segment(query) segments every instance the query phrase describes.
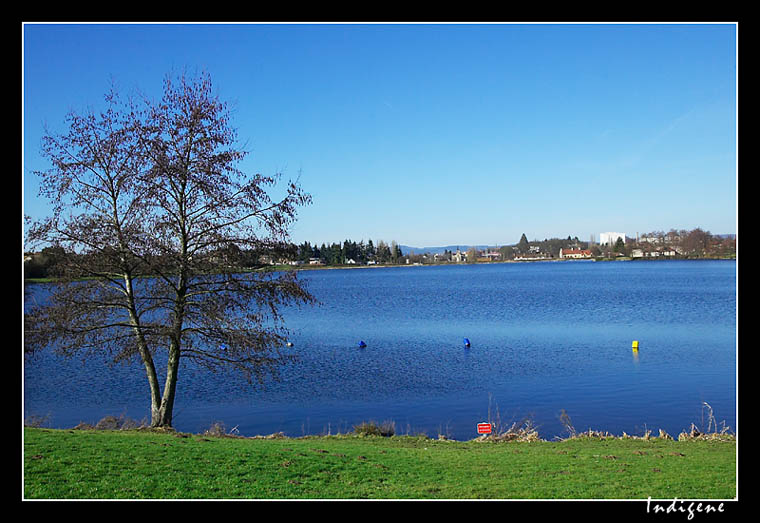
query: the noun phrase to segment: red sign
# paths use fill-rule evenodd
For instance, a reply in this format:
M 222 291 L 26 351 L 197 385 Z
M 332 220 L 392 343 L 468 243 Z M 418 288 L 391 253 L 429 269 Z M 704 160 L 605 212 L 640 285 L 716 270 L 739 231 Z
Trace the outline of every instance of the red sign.
M 479 423 L 477 426 L 477 430 L 478 434 L 490 434 L 492 431 L 492 425 L 489 423 Z

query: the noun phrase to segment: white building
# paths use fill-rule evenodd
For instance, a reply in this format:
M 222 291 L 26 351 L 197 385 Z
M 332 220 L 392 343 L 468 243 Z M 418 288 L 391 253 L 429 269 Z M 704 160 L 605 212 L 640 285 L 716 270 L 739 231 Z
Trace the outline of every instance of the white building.
M 593 257 L 591 250 L 571 249 L 560 249 L 559 253 L 559 257 L 565 259 L 565 258 L 580 259 L 589 259 Z
M 599 241 L 600 245 L 613 245 L 613 247 L 619 238 L 625 242 L 626 237 L 625 233 L 611 232 L 600 233 L 600 239 Z
M 465 261 L 466 259 L 466 253 L 461 252 L 459 248 L 457 248 L 456 252 L 451 254 L 451 259 L 453 262 L 460 263 Z

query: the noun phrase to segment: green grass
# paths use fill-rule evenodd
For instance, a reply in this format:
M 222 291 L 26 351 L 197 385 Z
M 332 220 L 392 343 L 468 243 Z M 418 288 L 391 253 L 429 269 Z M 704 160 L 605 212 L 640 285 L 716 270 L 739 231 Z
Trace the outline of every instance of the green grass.
M 270 439 L 217 437 L 141 430 L 118 431 L 24 428 L 24 499 L 216 499 L 593 499 L 736 499 L 736 441 L 676 441 L 665 439 L 582 438 L 559 441 L 510 442 L 444 441 L 412 436 L 362 437 L 355 435 Z

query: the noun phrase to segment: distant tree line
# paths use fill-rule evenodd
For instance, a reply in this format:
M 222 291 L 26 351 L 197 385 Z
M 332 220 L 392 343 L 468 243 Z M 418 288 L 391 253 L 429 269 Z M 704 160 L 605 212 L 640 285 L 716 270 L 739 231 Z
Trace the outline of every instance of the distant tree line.
M 394 240 L 389 244 L 382 240 L 378 241 L 377 245 L 370 239 L 365 243 L 363 239 L 358 242 L 348 239 L 340 243 L 332 243 L 328 245 L 324 243 L 319 246 L 306 241 L 296 247 L 297 251 L 294 261 L 308 263 L 313 260 L 317 260 L 321 263 L 327 265 L 343 265 L 348 263 L 365 264 L 373 261 L 382 264 L 397 264 L 402 262 L 403 254 L 398 244 Z
M 231 265 L 255 269 L 275 264 L 318 262 L 323 265 L 334 266 L 351 264 L 364 265 L 369 263 L 386 264 L 416 264 L 445 263 L 453 261 L 453 251 L 447 250 L 438 254 L 416 254 L 412 252 L 404 254 L 396 241 L 387 242 L 380 240 L 375 244 L 371 239 L 366 242 L 347 239 L 342 242 L 315 244 L 306 241 L 300 244 L 287 243 L 273 246 L 263 246 L 257 249 L 242 249 L 232 242 L 208 255 L 213 261 L 226 260 Z M 513 260 L 520 255 L 532 255 L 548 258 L 559 258 L 560 249 L 589 249 L 594 257 L 630 256 L 636 248 L 648 252 L 663 248 L 674 249 L 680 258 L 728 258 L 736 256 L 736 239 L 734 235 L 722 236 L 714 235 L 700 228 L 689 230 L 654 231 L 635 238 L 619 239 L 612 245 L 601 245 L 586 241 L 581 241 L 578 237 L 556 238 L 529 241 L 524 233 L 517 244 L 492 249 L 500 253 L 499 261 Z M 79 255 L 65 252 L 62 247 L 46 247 L 41 252 L 27 255 L 24 264 L 25 278 L 54 278 L 62 275 L 75 259 L 90 255 Z M 477 262 L 480 254 L 475 248 L 469 248 L 464 259 L 469 263 Z
M 343 242 L 317 245 L 306 241 L 299 245 L 291 243 L 283 243 L 271 245 L 262 245 L 257 248 L 243 249 L 231 241 L 222 247 L 204 254 L 210 263 L 246 268 L 252 270 L 273 265 L 299 262 L 306 264 L 316 261 L 323 265 L 366 264 L 370 263 L 385 264 L 395 264 L 406 263 L 406 259 L 396 241 L 387 242 L 380 240 L 376 244 L 370 239 L 366 243 L 362 240 L 358 242 L 348 239 Z M 62 246 L 45 247 L 39 253 L 26 253 L 24 259 L 24 277 L 28 279 L 59 278 L 65 276 L 78 276 L 74 272 L 76 267 L 96 263 L 97 253 L 80 254 L 65 251 Z M 154 260 L 154 265 L 162 265 L 169 270 L 172 262 L 169 257 L 162 263 L 159 259 Z M 195 263 L 203 263 L 199 256 Z M 137 276 L 152 276 L 146 273 Z
M 647 252 L 668 250 L 676 253 L 674 257 L 687 258 L 730 258 L 736 256 L 736 235 L 715 235 L 698 227 L 691 230 L 680 230 L 672 229 L 668 232 L 656 231 L 645 233 L 634 238 L 619 238 L 611 245 L 580 241 L 577 237 L 569 236 L 565 239 L 552 238 L 541 241 L 529 241 L 524 233 L 517 244 L 499 248 L 505 260 L 513 259 L 518 255 L 534 254 L 551 258 L 558 258 L 560 249 L 573 249 L 590 250 L 593 257 L 602 258 L 606 257 L 629 256 L 637 249 Z
M 520 255 L 528 255 L 532 254 L 542 256 L 549 258 L 558 258 L 561 249 L 589 249 L 589 244 L 580 240 L 577 236 L 573 237 L 569 236 L 565 239 L 557 238 L 529 241 L 523 232 L 517 244 L 510 246 L 504 246 L 499 249 L 504 260 L 511 260 Z
M 43 278 L 52 277 L 56 271 L 56 266 L 63 261 L 65 254 L 64 248 L 58 247 L 46 247 L 39 253 L 25 256 L 24 263 L 24 268 L 25 278 Z

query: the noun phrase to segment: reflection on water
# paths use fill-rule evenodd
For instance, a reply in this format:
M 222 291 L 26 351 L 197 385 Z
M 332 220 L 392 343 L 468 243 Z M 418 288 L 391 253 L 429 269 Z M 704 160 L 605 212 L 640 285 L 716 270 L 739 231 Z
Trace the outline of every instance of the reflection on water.
M 181 368 L 175 422 L 178 429 L 199 433 L 218 420 L 246 435 L 283 431 L 291 436 L 348 429 L 362 421 L 395 420 L 397 432 L 443 433 L 458 440 L 476 437 L 475 425 L 488 415 L 489 397 L 498 404 L 502 421 L 532 417 L 542 437 L 549 439 L 563 431 L 558 414 L 565 408 L 579 430 L 587 428 L 632 434 L 656 427 L 675 435 L 697 420 L 703 400 L 712 404 L 717 419 L 735 427 L 736 288 L 734 262 L 667 262 L 615 263 L 576 262 L 305 271 L 300 276 L 323 306 L 285 311 L 293 346 L 283 349 L 298 355 L 300 362 L 283 368 L 280 382 L 268 382 L 263 389 L 250 389 L 241 377 L 210 374 L 186 362 Z M 148 391 L 140 366 L 110 368 L 99 362 L 64 361 L 44 353 L 25 364 L 25 413 L 50 416 L 53 426 L 68 427 L 109 414 L 124 414 L 139 420 L 148 414 Z M 640 340 L 640 351 L 631 350 L 631 340 Z

